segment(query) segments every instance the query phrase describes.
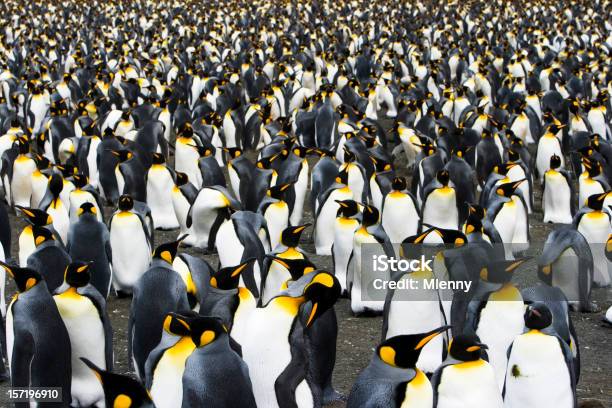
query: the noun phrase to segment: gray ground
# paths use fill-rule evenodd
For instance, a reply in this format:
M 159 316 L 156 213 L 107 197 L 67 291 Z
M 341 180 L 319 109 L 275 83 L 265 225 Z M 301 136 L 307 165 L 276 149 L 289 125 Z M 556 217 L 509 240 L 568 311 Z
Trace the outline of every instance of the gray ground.
M 593 293 L 593 298 L 603 312 L 592 314 L 572 313 L 572 318 L 578 334 L 582 356 L 582 371 L 578 389 L 579 402 L 582 407 L 592 407 L 603 406 L 587 404 L 599 401 L 605 407 L 612 407 L 612 329 L 602 326 L 601 321 L 605 310 L 612 305 L 612 289 L 596 289 Z M 337 358 L 334 376 L 334 385 L 341 393 L 348 395 L 352 384 L 361 370 L 367 365 L 374 349 L 379 341 L 382 321 L 381 317 L 364 317 L 356 318 L 351 316 L 349 304 L 345 298 L 336 304 L 339 326 L 339 335 L 337 343 Z M 108 310 L 114 329 L 115 369 L 118 373 L 128 373 L 127 344 L 126 334 L 130 300 L 111 297 L 108 302 Z M 541 223 L 542 215 L 539 209 L 539 192 L 536 191 L 536 209 L 530 220 L 532 238 L 533 242 L 544 242 L 552 226 Z M 517 277 L 516 282 L 520 286 L 526 286 L 536 281 L 534 265 L 532 261 Z M 13 257 L 17 254 L 17 237 L 25 223 L 11 215 L 13 235 Z M 312 255 L 311 260 L 321 269 L 332 270 L 331 257 Z M 176 232 L 156 232 L 156 244 L 176 239 Z M 8 383 L 0 384 L 0 407 L 8 406 L 6 391 L 9 387 Z M 307 251 L 313 251 L 310 227 L 305 234 L 302 247 Z M 7 286 L 6 297 L 10 298 L 16 289 L 11 281 Z M 216 265 L 216 256 L 205 256 L 212 265 Z M 312 222 L 312 215 L 307 211 L 304 222 Z M 333 407 L 342 407 L 345 403 L 336 403 Z M 190 248 L 188 252 L 195 253 Z

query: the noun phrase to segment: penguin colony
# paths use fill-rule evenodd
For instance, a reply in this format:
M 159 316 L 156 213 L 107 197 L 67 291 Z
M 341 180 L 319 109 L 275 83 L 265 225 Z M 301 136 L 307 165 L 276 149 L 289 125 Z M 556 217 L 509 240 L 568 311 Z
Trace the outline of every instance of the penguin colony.
M 580 349 L 569 311 L 594 312 L 599 308 L 590 299 L 592 287 L 609 287 L 612 274 L 612 138 L 611 1 L 446 2 L 350 1 L 291 2 L 241 1 L 28 2 L 9 0 L 0 4 L 0 177 L 4 201 L 0 208 L 4 377 L 14 387 L 61 387 L 61 402 L 38 405 L 84 407 L 317 407 L 343 399 L 352 407 L 577 407 L 576 388 L 580 373 Z M 359 375 L 349 395 L 341 396 L 332 386 L 338 328 L 333 304 L 342 296 L 348 297 L 354 315 L 383 315 L 383 333 L 369 365 Z M 433 269 L 389 274 L 388 280 L 471 280 L 469 292 L 432 289 L 413 302 L 391 288 L 378 300 L 363 299 L 363 251 L 373 246 L 382 256 L 411 258 L 418 247 L 438 248 Z M 115 297 L 132 297 L 127 327 L 129 364 L 136 377 L 113 373 L 113 332 L 106 309 Z M 528 274 L 539 277 L 540 285 L 520 289 L 512 283 L 513 273 L 527 265 L 531 216 L 556 225 Z M 8 213 L 14 212 L 27 224 L 17 237 L 11 237 Z M 308 258 L 310 254 L 331 255 L 333 268 L 321 270 Z M 14 280 L 18 292 L 5 304 L 5 273 Z M 177 239 L 159 243 L 158 230 L 171 231 Z M 215 254 L 216 266 L 206 262 L 201 254 Z M 18 239 L 18 253 L 10 253 L 11 239 Z M 310 228 L 312 243 L 300 237 Z

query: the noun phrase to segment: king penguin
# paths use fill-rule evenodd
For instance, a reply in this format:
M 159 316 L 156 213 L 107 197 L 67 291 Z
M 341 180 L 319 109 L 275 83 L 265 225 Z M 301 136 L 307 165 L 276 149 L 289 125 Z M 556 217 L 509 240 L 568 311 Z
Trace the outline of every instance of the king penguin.
M 164 334 L 160 343 L 151 353 L 147 362 L 148 375 L 147 384 L 156 407 L 170 407 L 177 406 L 195 408 L 205 406 L 232 406 L 250 408 L 256 407 L 247 365 L 233 348 L 241 349 L 230 338 L 225 327 L 218 318 L 201 316 L 187 316 L 171 313 L 164 320 Z M 232 382 L 232 393 L 219 392 L 229 377 Z
M 500 393 L 503 388 L 507 359 L 506 351 L 516 336 L 523 333 L 524 325 L 523 321 L 524 309 L 523 299 L 518 288 L 512 284 L 511 280 L 517 268 L 528 259 L 524 258 L 512 261 L 494 260 L 480 270 L 480 279 L 499 287 L 495 290 L 489 291 L 472 300 L 468 306 L 465 331 L 476 334 L 480 340 L 488 345 L 487 354 L 489 363 L 493 367 Z
M 407 183 L 405 178 L 401 177 L 395 177 L 392 182 L 392 190 L 384 197 L 382 209 L 382 225 L 393 244 L 403 242 L 405 238 L 417 234 L 420 220 L 417 203 L 415 198 L 407 189 Z
M 338 202 L 346 200 L 351 200 L 354 198 L 353 193 L 348 185 L 348 174 L 346 171 L 338 172 L 335 182 L 325 191 L 320 191 L 320 198 L 317 199 L 318 205 L 315 213 L 314 222 L 314 234 L 315 250 L 318 255 L 330 255 L 334 237 L 334 220 L 340 206 Z
M 289 281 L 299 279 L 301 275 L 296 276 L 296 272 L 304 274 L 315 269 L 310 262 L 303 250 L 299 248 L 300 238 L 303 232 L 310 224 L 298 226 L 285 228 L 282 233 L 280 238 L 280 242 L 271 253 L 270 252 L 264 261 L 262 271 L 261 294 L 260 292 L 261 303 L 265 304 L 272 298 L 278 294 Z M 296 267 L 292 271 L 288 266 L 287 262 L 292 260 L 299 261 L 304 261 L 304 267 Z
M 289 219 L 291 210 L 285 198 L 285 193 L 288 188 L 291 187 L 291 184 L 283 184 L 273 186 L 269 189 L 266 196 L 259 205 L 258 212 L 263 215 L 266 221 L 270 237 L 270 247 L 274 250 L 280 242 L 282 233 L 289 225 Z
M 502 396 L 496 381 L 493 367 L 482 358 L 482 352 L 488 347 L 480 343 L 475 335 L 461 334 L 452 339 L 448 348 L 449 356 L 437 370 L 431 380 L 434 391 L 434 408 L 464 407 L 483 408 L 500 408 L 504 407 Z
M 28 268 L 22 268 L 12 267 L 4 263 L 0 264 L 15 281 L 18 293 L 12 300 L 7 310 L 6 321 L 6 342 L 9 370 L 11 374 L 11 386 L 40 387 L 58 387 L 62 395 L 62 401 L 68 405 L 71 400 L 71 348 L 69 335 L 51 295 L 42 276 L 35 270 Z
M 119 294 L 129 294 L 136 283 L 149 266 L 151 259 L 151 248 L 153 244 L 143 216 L 134 210 L 134 199 L 128 195 L 121 195 L 118 201 L 118 210 L 109 218 L 109 232 L 110 252 L 112 256 L 113 286 Z
M 584 236 L 591 248 L 594 269 L 593 278 L 593 283 L 598 286 L 605 287 L 610 285 L 612 278 L 612 263 L 606 258 L 605 251 L 605 244 L 612 229 L 611 222 L 612 216 L 606 211 L 602 207 L 607 194 L 604 193 L 600 194 L 593 194 L 586 200 L 586 204 L 575 216 L 573 222 L 573 227 Z
M 61 175 L 56 173 L 50 177 L 47 191 L 45 195 L 42 199 L 39 205 L 39 209 L 47 212 L 52 218 L 54 227 L 60 236 L 63 242 L 67 241 L 68 230 L 70 225 L 69 210 L 69 203 L 64 201 L 61 196 L 63 188 L 64 181 Z
M 369 364 L 359 375 L 352 387 L 347 404 L 347 408 L 378 407 L 387 407 L 400 408 L 404 407 L 433 408 L 433 392 L 431 384 L 427 376 L 416 366 L 420 353 L 427 344 L 450 327 L 444 326 L 426 333 L 394 336 L 383 341 L 377 348 Z
M 188 297 L 188 289 L 181 275 L 172 268 L 181 240 L 160 244 L 153 253 L 151 265 L 137 281 L 133 288 L 133 296 L 128 325 L 128 354 L 139 378 L 145 381 L 145 364 L 150 352 L 159 344 L 162 333 L 164 318 L 169 312 L 186 311 L 191 310 Z
M 339 281 L 341 286 L 341 296 L 348 296 L 347 285 L 348 264 L 353 248 L 353 236 L 360 224 L 360 217 L 359 204 L 353 200 L 337 201 L 339 207 L 336 216 L 334 227 L 334 238 L 332 246 L 332 256 L 334 267 L 334 274 Z
M 107 300 L 110 293 L 112 278 L 112 269 L 110 264 L 113 259 L 109 231 L 105 224 L 101 222 L 97 218 L 97 209 L 92 203 L 88 202 L 82 204 L 77 212 L 78 220 L 71 225 L 68 236 L 68 241 L 66 247 L 73 261 L 91 262 L 88 272 L 92 286 Z
M 571 351 L 565 342 L 554 333 L 548 334 L 542 331 L 550 326 L 553 318 L 550 310 L 546 305 L 536 303 L 527 308 L 524 319 L 527 332 L 515 338 L 508 350 L 508 360 L 504 390 L 504 407 L 509 408 L 527 408 L 549 406 L 551 401 L 554 401 L 554 406 L 560 408 L 573 408 L 577 407 L 574 372 Z
M 247 363 L 257 406 L 266 407 L 279 407 L 288 404 L 320 408 L 322 404 L 320 387 L 313 380 L 306 364 L 309 353 L 309 342 L 304 341 L 305 334 L 312 326 L 314 322 L 333 306 L 340 293 L 340 286 L 335 276 L 323 271 L 314 271 L 305 275 L 262 307 L 254 307 L 253 303 L 241 303 L 235 313 L 231 335 L 242 347 L 243 360 Z
M 593 284 L 593 275 L 594 271 L 593 256 L 588 242 L 580 232 L 570 227 L 566 227 L 550 232 L 538 261 L 538 277 L 547 285 L 558 287 L 565 295 L 572 309 L 583 312 L 592 312 L 597 310 L 596 305 L 590 301 L 591 292 Z
M 104 370 L 85 358 L 80 359 L 88 366 L 102 386 L 104 394 L 104 400 L 107 407 L 116 406 L 134 408 L 155 408 L 149 394 L 141 383 L 131 377 L 110 372 L 109 370 Z
M 71 348 L 72 386 L 72 403 L 78 406 L 93 406 L 102 404 L 104 397 L 103 389 L 95 375 L 80 358 L 86 358 L 101 368 L 111 370 L 113 365 L 112 328 L 106 310 L 106 302 L 102 296 L 89 282 L 90 278 L 89 271 L 91 263 L 79 262 L 70 263 L 65 271 L 64 284 L 58 289 L 53 297 L 63 322 L 68 332 Z
M 153 161 L 151 166 L 148 171 L 146 179 L 147 199 L 147 204 L 151 210 L 151 213 L 155 229 L 168 230 L 174 229 L 179 227 L 172 200 L 172 192 L 175 185 L 173 175 L 171 171 L 166 164 L 164 156 L 159 153 L 153 153 Z
M 27 259 L 27 267 L 39 271 L 46 283 L 46 285 L 51 293 L 63 283 L 63 277 L 66 266 L 72 261 L 62 244 L 57 241 L 54 237 L 53 232 L 46 228 L 42 227 L 32 226 L 32 232 L 36 248 Z
M 193 246 L 195 243 L 196 236 L 191 226 L 189 228 L 187 225 L 188 212 L 198 193 L 198 191 L 194 185 L 188 180 L 188 176 L 184 173 L 179 172 L 175 172 L 174 179 L 175 177 L 174 186 L 171 194 L 173 209 L 179 225 L 179 237 L 187 235 L 187 237 L 184 241 L 184 245 Z
M 26 225 L 21 232 L 18 239 L 19 254 L 18 255 L 20 266 L 24 267 L 30 254 L 35 250 L 36 246 L 32 230 L 33 226 L 45 227 L 53 231 L 57 239 L 61 240 L 60 236 L 56 234 L 52 224 L 52 219 L 50 215 L 44 211 L 37 209 L 18 206 L 15 209 L 25 216 Z
M 542 180 L 543 184 L 542 203 L 542 207 L 544 215 L 543 222 L 548 223 L 556 223 L 571 224 L 576 209 L 575 200 L 575 194 L 571 176 L 566 170 L 562 169 L 562 161 L 560 156 L 553 154 L 550 158 L 549 169 L 544 172 Z
M 422 223 L 428 225 L 446 229 L 458 229 L 459 223 L 459 215 L 456 190 L 450 180 L 450 173 L 446 170 L 441 170 L 436 173 L 436 178 L 429 183 L 424 189 L 423 194 L 423 204 L 421 210 Z
M 490 220 L 498 231 L 504 244 L 507 259 L 511 259 L 513 255 L 525 250 L 529 243 L 529 233 L 528 212 L 526 203 L 521 192 L 516 190 L 524 180 L 501 184 L 495 187 L 495 192 L 488 202 L 486 214 L 488 219 Z
M 373 206 L 363 204 L 361 224 L 353 236 L 353 250 L 350 257 L 348 267 L 347 286 L 351 301 L 351 310 L 354 315 L 373 313 L 377 314 L 383 311 L 385 294 L 381 294 L 373 285 L 374 279 L 373 271 L 370 271 L 369 264 L 362 262 L 375 256 L 385 255 L 389 257 L 394 257 L 394 249 L 383 227 L 379 224 L 380 220 L 379 211 Z

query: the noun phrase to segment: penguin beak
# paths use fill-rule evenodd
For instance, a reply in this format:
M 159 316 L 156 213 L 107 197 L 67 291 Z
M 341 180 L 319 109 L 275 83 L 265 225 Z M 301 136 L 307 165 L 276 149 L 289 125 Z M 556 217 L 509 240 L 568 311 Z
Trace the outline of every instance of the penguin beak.
M 0 266 L 2 266 L 6 272 L 10 275 L 10 277 L 14 279 L 14 274 L 11 267 L 7 264 L 1 261 L 0 262 Z

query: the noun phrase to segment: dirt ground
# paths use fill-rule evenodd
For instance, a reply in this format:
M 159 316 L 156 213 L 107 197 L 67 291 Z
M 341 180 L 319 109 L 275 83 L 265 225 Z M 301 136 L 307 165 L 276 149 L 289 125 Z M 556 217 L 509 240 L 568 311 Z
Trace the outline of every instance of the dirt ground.
M 582 370 L 578 390 L 579 406 L 597 407 L 602 405 L 591 405 L 586 403 L 599 401 L 603 406 L 612 408 L 612 329 L 602 326 L 601 320 L 606 309 L 612 305 L 612 289 L 595 289 L 592 298 L 603 311 L 592 314 L 572 313 L 572 318 L 578 334 L 582 358 Z M 366 367 L 380 338 L 382 317 L 364 317 L 356 318 L 351 316 L 349 304 L 346 299 L 341 299 L 335 307 L 339 324 L 339 334 L 337 342 L 337 358 L 334 376 L 334 384 L 338 391 L 347 396 L 355 379 L 361 370 Z M 120 299 L 113 296 L 108 300 L 108 310 L 114 330 L 115 372 L 128 373 L 127 343 L 126 334 L 130 303 L 130 299 Z M 532 242 L 544 242 L 552 227 L 541 223 L 542 217 L 539 207 L 539 191 L 536 191 L 536 209 L 530 219 Z M 521 287 L 537 281 L 535 265 L 532 261 L 518 278 L 516 283 Z M 13 234 L 12 256 L 17 256 L 17 237 L 25 223 L 11 214 L 11 223 Z M 331 257 L 311 255 L 311 260 L 321 269 L 332 270 Z M 165 232 L 157 231 L 155 236 L 156 244 L 176 239 L 176 232 Z M 311 237 L 312 227 L 304 235 L 302 248 L 309 252 L 314 253 Z M 9 406 L 6 396 L 9 383 L 0 384 L 0 407 Z M 9 299 L 15 291 L 14 282 L 8 282 L 5 298 Z M 218 259 L 213 255 L 204 257 L 214 266 Z M 304 222 L 312 222 L 312 215 L 307 209 Z M 336 403 L 332 407 L 342 407 L 345 403 Z M 196 253 L 192 248 L 186 252 Z M 109 214 L 111 209 L 105 209 Z

